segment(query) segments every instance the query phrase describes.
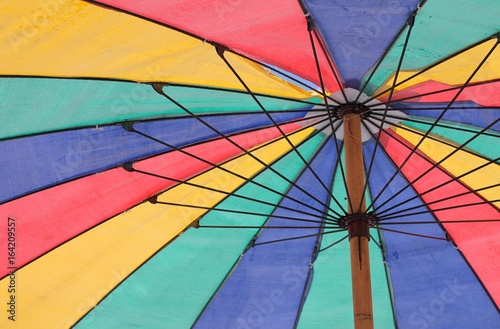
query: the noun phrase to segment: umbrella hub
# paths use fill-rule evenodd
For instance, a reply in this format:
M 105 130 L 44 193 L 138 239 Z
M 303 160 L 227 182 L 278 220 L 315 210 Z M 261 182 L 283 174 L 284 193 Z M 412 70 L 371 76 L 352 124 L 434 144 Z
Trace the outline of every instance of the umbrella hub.
M 365 113 L 368 114 L 370 109 L 366 106 L 362 104 L 358 103 L 345 103 L 331 109 L 340 120 L 348 114 L 354 114 L 359 115 L 362 117 L 360 118 L 365 118 Z
M 306 120 L 300 121 L 303 126 L 309 126 L 315 122 L 319 123 L 313 126 L 325 134 L 333 136 L 340 140 L 344 140 L 343 123 L 343 118 L 351 114 L 359 115 L 362 119 L 361 136 L 362 143 L 367 141 L 380 132 L 381 129 L 386 129 L 395 124 L 408 118 L 405 113 L 392 109 L 386 104 L 355 89 L 351 88 L 346 88 L 342 90 L 327 96 L 324 103 L 313 107 L 311 111 L 305 116 Z M 329 117 L 325 121 L 325 115 Z
M 354 213 L 348 214 L 341 218 L 340 220 L 340 224 L 343 228 L 348 229 L 350 225 L 351 226 L 361 224 L 363 224 L 363 226 L 367 226 L 369 228 L 374 227 L 377 223 L 378 222 L 377 218 L 375 214 L 371 212 L 367 213 Z

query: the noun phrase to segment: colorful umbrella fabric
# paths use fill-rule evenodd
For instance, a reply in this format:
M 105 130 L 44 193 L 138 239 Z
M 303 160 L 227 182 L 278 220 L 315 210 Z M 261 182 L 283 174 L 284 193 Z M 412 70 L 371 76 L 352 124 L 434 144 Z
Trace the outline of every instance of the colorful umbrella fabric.
M 0 260 L 0 300 L 4 308 L 0 321 L 1 328 L 352 328 L 355 322 L 348 227 L 356 219 L 368 226 L 371 293 L 374 328 L 500 328 L 500 11 L 500 3 L 488 0 L 256 0 L 83 1 L 73 0 L 20 1 L 0 0 Z M 361 201 L 353 196 L 348 182 L 353 163 L 360 167 Z M 362 146 L 355 162 L 347 155 L 348 139 Z M 360 133 L 355 133 L 349 120 L 359 121 Z

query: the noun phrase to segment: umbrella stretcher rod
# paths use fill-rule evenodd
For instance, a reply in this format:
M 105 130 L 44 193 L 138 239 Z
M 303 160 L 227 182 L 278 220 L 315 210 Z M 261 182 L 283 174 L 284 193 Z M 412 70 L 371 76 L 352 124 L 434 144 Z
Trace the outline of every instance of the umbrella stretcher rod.
M 369 222 L 365 214 L 366 208 L 363 195 L 364 193 L 364 168 L 362 148 L 361 127 L 361 116 L 355 113 L 349 113 L 343 116 L 344 142 L 346 175 L 346 179 L 349 205 L 347 220 L 347 225 L 349 236 L 351 263 L 352 286 L 353 298 L 354 324 L 356 329 L 364 329 L 373 328 L 372 294 L 371 287 L 370 270 L 369 247 Z

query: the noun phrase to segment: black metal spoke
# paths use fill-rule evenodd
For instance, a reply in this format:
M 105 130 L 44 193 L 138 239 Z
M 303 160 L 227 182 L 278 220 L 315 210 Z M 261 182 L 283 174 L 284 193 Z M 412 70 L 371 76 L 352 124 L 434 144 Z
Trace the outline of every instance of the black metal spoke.
M 239 177 L 240 175 L 236 173 L 231 171 L 226 171 L 229 173 L 237 176 L 241 179 L 247 182 L 252 182 L 253 184 L 265 189 L 266 189 L 279 195 L 283 198 L 286 198 L 306 207 L 316 212 L 321 212 L 311 205 L 305 202 L 292 197 L 284 193 L 273 190 L 266 186 L 243 176 Z M 310 135 L 305 139 L 297 145 L 300 146 L 306 143 L 310 139 L 321 132 L 326 126 L 321 129 L 317 130 Z M 256 151 L 272 144 L 276 141 L 275 140 L 271 140 L 253 149 L 253 151 Z M 326 145 L 327 140 L 324 140 L 316 153 L 319 153 L 322 148 Z M 303 211 L 299 211 L 299 212 L 320 218 L 323 218 L 323 216 L 315 215 Z M 327 214 L 325 216 L 336 222 L 337 218 Z M 292 133 L 291 135 L 295 134 L 302 130 L 307 128 L 301 128 L 301 129 Z M 242 154 L 230 160 L 233 160 L 245 155 Z M 290 210 L 294 210 L 294 208 L 282 207 L 282 208 Z M 222 169 L 221 165 L 217 165 L 218 169 Z M 298 187 L 294 184 L 289 184 L 294 187 Z M 180 181 L 185 183 L 187 181 Z M 130 170 L 130 167 L 127 168 Z
M 228 170 L 220 165 L 215 164 L 208 161 L 192 154 L 184 151 L 184 153 L 208 164 L 212 166 L 236 176 L 241 179 L 247 183 L 251 183 L 274 193 L 281 196 L 282 198 L 286 198 L 317 212 L 320 211 L 307 203 L 290 196 L 285 193 L 282 193 L 271 188 L 266 185 L 257 182 L 250 178 L 241 175 L 235 172 Z M 321 132 L 322 129 L 318 129 L 312 134 L 298 145 L 299 146 L 303 144 L 308 140 L 314 136 Z M 269 145 L 276 141 L 270 141 L 261 145 L 254 149 L 254 151 L 260 149 Z M 318 148 L 317 154 L 326 144 L 327 140 L 325 140 L 322 146 Z M 304 127 L 291 134 L 295 134 L 303 130 L 308 128 Z M 333 220 L 333 222 L 337 222 L 337 218 L 333 217 L 327 220 Z M 329 214 L 324 214 L 325 219 L 330 216 Z M 144 136 L 149 138 L 150 136 L 144 134 Z M 160 140 L 159 143 L 166 144 L 161 141 Z M 178 151 L 183 151 L 182 149 L 178 149 Z M 243 155 L 235 157 L 237 158 L 243 156 Z M 286 208 L 292 210 L 294 208 Z M 292 184 L 292 186 L 296 186 Z
M 229 192 L 213 188 L 198 184 L 193 183 L 189 181 L 177 179 L 175 178 L 157 174 L 141 170 L 135 169 L 129 164 L 124 165 L 125 170 L 132 172 L 135 172 L 154 177 L 161 179 L 168 180 L 180 184 L 182 184 L 209 191 L 218 193 L 223 194 L 227 196 L 232 196 L 246 200 L 269 206 L 276 208 L 280 208 L 304 214 L 304 215 L 321 219 L 323 218 L 323 214 L 315 214 L 292 208 L 279 205 L 273 203 L 258 199 L 239 194 L 235 192 Z M 315 208 L 311 208 L 318 212 L 321 212 Z
M 132 124 L 124 125 L 124 127 L 127 131 L 134 132 L 144 137 L 154 141 L 160 144 L 168 147 L 174 150 L 189 156 L 199 161 L 209 165 L 214 168 L 217 168 L 234 176 L 243 180 L 247 183 L 251 183 L 274 193 L 285 197 L 297 203 L 312 209 L 315 209 L 308 204 L 295 198 L 286 195 L 264 184 L 259 183 L 253 180 L 224 167 L 221 165 L 214 163 L 192 153 L 187 151 L 185 148 L 180 148 L 151 136 L 135 129 Z M 317 130 L 306 139 L 306 141 L 321 132 L 321 130 Z M 311 125 L 309 125 L 302 128 L 294 132 L 294 134 L 309 128 Z M 265 144 L 264 144 L 259 147 L 260 148 L 268 145 L 275 141 L 271 141 Z M 319 121 L 322 122 L 327 120 L 325 119 Z M 315 125 L 319 123 L 313 123 Z
M 332 59 L 316 29 L 313 30 L 313 31 L 317 41 L 321 48 L 322 52 L 324 56 L 327 60 L 329 67 L 332 73 L 333 74 L 337 84 L 347 102 L 347 98 L 344 91 L 344 85 L 342 81 L 341 81 L 334 64 Z M 319 60 L 315 60 L 317 61 L 319 66 Z M 314 43 L 312 43 L 313 48 L 314 47 Z M 310 19 L 310 15 L 308 18 Z M 315 48 L 314 51 L 316 52 Z
M 408 45 L 414 24 L 415 18 L 416 13 L 414 13 L 407 22 L 408 26 L 408 30 L 406 36 L 399 60 L 397 66 L 394 77 L 388 100 L 385 104 L 385 107 L 381 121 L 379 131 L 383 129 L 389 107 L 401 68 Z M 365 201 L 365 196 L 366 190 L 368 186 L 368 182 L 372 169 L 376 152 L 380 144 L 380 132 L 375 139 L 375 145 L 373 153 L 370 161 L 363 188 L 362 196 L 359 204 L 357 210 L 361 210 L 362 206 Z M 361 120 L 366 129 L 368 129 L 365 123 Z M 366 105 L 366 102 L 362 103 Z
M 449 108 L 455 101 L 468 84 L 494 51 L 498 45 L 499 41 L 497 38 L 497 41 L 493 47 L 491 48 L 471 74 L 447 106 L 443 110 L 435 121 L 429 128 L 411 151 L 404 160 L 398 167 L 398 171 L 394 173 L 378 194 L 372 201 L 372 205 L 366 209 L 367 210 L 375 203 L 382 194 L 388 187 L 392 181 L 406 164 L 431 132 L 433 129 L 443 117 Z
M 261 164 L 289 183 L 295 186 L 304 193 L 320 204 L 324 205 L 318 199 L 303 188 L 299 186 L 294 182 L 289 179 L 278 171 L 268 165 L 260 159 L 247 150 L 242 147 L 237 143 L 233 141 L 224 134 L 200 118 L 195 114 L 178 102 L 168 95 L 163 91 L 163 85 L 154 85 L 155 90 L 160 94 L 176 105 L 187 113 L 195 118 L 208 128 L 215 132 L 217 134 L 225 139 L 248 155 Z M 342 216 L 333 210 L 331 211 L 338 216 Z
M 378 218 L 380 222 L 405 217 L 429 213 L 434 213 L 438 212 L 469 207 L 480 205 L 488 204 L 490 205 L 495 202 L 500 202 L 500 198 L 495 200 L 492 200 L 476 202 L 472 203 L 462 204 L 440 208 L 431 209 L 420 211 L 408 213 L 397 213 L 399 214 L 381 216 L 377 214 L 377 218 Z
M 165 205 L 169 206 L 190 208 L 206 210 L 220 212 L 232 213 L 242 215 L 249 215 L 259 217 L 270 217 L 270 214 L 239 210 L 223 208 L 203 206 L 190 204 L 176 203 L 175 202 L 159 201 L 156 197 L 149 200 L 154 204 Z M 273 217 L 293 221 L 303 222 L 310 223 L 321 224 L 323 219 L 330 224 L 336 224 L 337 222 L 331 219 L 323 218 L 320 220 L 312 220 L 308 219 L 289 216 L 273 215 L 271 216 Z
M 444 128 L 462 132 L 477 133 L 478 130 L 468 129 L 463 125 L 459 126 L 455 126 L 443 124 L 437 124 L 436 127 Z M 411 117 L 403 120 L 406 121 L 415 123 L 419 124 L 432 125 L 432 123 L 424 120 L 420 120 Z M 500 138 L 500 133 L 494 133 L 485 130 L 482 134 L 483 135 Z M 373 113 L 369 116 L 375 120 L 379 121 L 381 120 L 376 117 L 379 116 L 377 113 Z M 498 123 L 500 119 L 497 119 L 491 124 L 487 126 L 491 128 Z M 397 127 L 410 131 L 414 132 L 416 131 L 411 130 L 401 125 Z M 395 119 L 401 119 L 400 117 L 389 115 L 386 116 Z M 446 142 L 447 145 L 453 145 L 450 143 Z M 429 138 L 434 139 L 432 136 L 428 136 Z M 418 133 L 423 135 L 423 133 L 418 132 Z M 392 125 L 397 125 L 396 123 Z
M 311 234 L 299 236 L 280 239 L 261 242 L 259 243 L 255 243 L 251 246 L 255 247 L 256 246 L 269 244 L 283 242 L 307 238 L 320 236 L 341 232 L 345 232 L 345 229 L 340 229 L 338 230 L 324 231 L 322 232 Z M 263 227 L 264 229 L 267 227 Z M 310 229 L 315 229 L 313 228 L 312 228 Z
M 382 63 L 385 59 L 389 52 L 395 44 L 404 31 L 409 24 L 413 25 L 414 23 L 415 17 L 422 6 L 427 0 L 422 0 L 421 2 L 409 17 L 405 24 L 401 28 L 384 51 L 384 52 L 375 65 L 371 72 L 369 76 L 361 87 L 358 95 L 354 102 L 356 103 L 359 99 L 365 89 Z M 376 98 L 375 96 L 371 99 Z
M 190 88 L 197 89 L 210 90 L 238 94 L 242 94 L 246 95 L 247 93 L 246 91 L 240 90 L 227 89 L 209 86 L 191 85 L 186 85 L 173 83 L 169 83 L 169 86 L 176 87 Z M 266 98 L 283 100 L 293 102 L 310 105 L 316 105 L 316 103 L 307 100 L 282 96 L 267 94 L 255 93 L 257 96 Z M 286 73 L 279 73 L 285 76 L 286 76 Z M 286 77 L 292 79 L 292 77 Z M 279 71 L 274 70 L 277 72 Z M 261 64 L 263 63 L 258 63 Z
M 392 111 L 402 111 L 415 110 L 438 111 L 442 111 L 444 107 L 440 106 L 436 106 L 435 107 L 436 103 L 429 103 L 434 105 L 435 106 L 428 105 L 430 106 L 419 106 L 414 108 L 408 107 L 394 107 L 394 106 L 389 110 Z M 457 107 L 451 106 L 448 111 L 476 110 L 500 110 L 500 106 L 486 106 L 484 107 L 480 105 L 472 106 L 467 106 L 462 105 L 458 106 L 455 106 Z M 412 103 L 405 103 L 407 104 L 411 104 L 413 105 L 417 103 Z
M 313 24 L 310 16 L 307 17 L 308 27 L 308 32 L 311 48 L 315 62 L 317 72 L 320 83 L 321 91 L 324 98 L 325 103 L 328 111 L 328 105 L 327 96 L 325 91 L 325 87 L 322 74 L 318 56 L 313 36 L 312 32 Z M 340 90 L 346 102 L 348 101 L 339 79 L 332 65 L 333 72 Z M 335 103 L 340 104 L 338 101 L 333 100 Z M 326 56 L 328 59 L 329 57 L 327 54 Z M 326 54 L 324 50 L 322 51 Z
M 322 252 L 334 246 L 347 239 L 348 237 L 348 235 L 345 235 L 345 236 L 332 243 L 325 247 L 319 250 L 319 252 Z
M 396 208 L 417 198 L 422 198 L 422 196 L 455 181 L 459 181 L 459 179 L 481 169 L 486 166 L 499 160 L 500 158 L 497 159 L 488 161 L 488 162 L 461 175 L 453 178 L 445 182 L 426 191 L 419 193 L 415 191 L 416 195 L 389 208 L 380 212 L 377 212 L 377 217 L 379 217 L 379 214 L 383 214 L 388 211 Z M 418 206 L 396 211 L 391 214 L 402 213 L 414 209 L 422 207 L 426 207 L 430 211 L 429 205 L 443 201 L 454 197 L 456 196 L 449 196 L 442 199 L 435 200 L 429 203 L 425 203 Z M 475 191 L 469 190 L 458 195 L 464 195 L 469 193 L 473 193 L 492 188 L 500 184 L 500 183 L 473 190 Z M 397 141 L 404 146 L 410 149 L 407 145 L 403 143 L 392 135 L 388 134 L 392 138 Z M 406 180 L 407 183 L 404 188 L 411 187 L 413 190 L 413 186 Z M 433 217 L 435 218 L 434 212 L 430 212 Z M 429 161 L 425 157 L 424 160 Z M 382 131 L 386 134 L 388 132 Z M 373 135 L 374 134 L 370 132 Z M 374 203 L 371 204 L 374 205 Z
M 420 193 L 417 193 L 417 195 L 413 197 L 409 198 L 404 202 L 400 204 L 400 205 L 410 201 L 414 199 L 419 198 L 440 188 L 454 182 L 459 182 L 460 179 L 477 171 L 495 162 L 500 160 L 500 156 L 499 158 L 489 161 L 482 165 L 471 170 L 456 177 L 453 177 L 446 181 L 434 187 Z M 478 190 L 472 190 L 471 193 L 476 193 L 474 192 Z M 392 206 L 391 209 L 393 208 Z
M 371 242 L 372 240 L 374 244 L 375 243 L 379 249 L 383 252 L 384 249 L 383 249 L 382 245 L 378 242 L 377 241 L 377 240 L 370 232 Z
M 318 229 L 321 227 L 319 226 L 271 226 L 249 225 L 208 225 L 200 224 L 194 227 L 196 228 L 219 229 L 282 229 L 280 230 L 287 229 Z M 338 226 L 325 226 L 328 228 L 336 229 L 340 227 Z
M 452 220 L 424 221 L 416 221 L 398 222 L 392 221 L 379 223 L 377 224 L 378 226 L 383 225 L 381 226 L 394 225 L 417 225 L 440 224 L 464 224 L 479 223 L 500 222 L 500 219 L 465 219 L 461 220 Z
M 470 194 L 476 194 L 481 191 L 498 187 L 500 187 L 500 183 L 495 184 L 473 190 L 468 190 L 464 192 L 448 196 L 428 202 L 427 201 L 425 205 L 423 204 L 404 209 L 391 212 L 390 211 L 410 201 L 410 199 L 403 201 L 380 212 L 377 212 L 377 216 L 378 218 L 382 217 L 391 216 L 413 210 L 421 208 L 425 206 L 429 206 L 433 204 L 439 203 L 460 197 Z
M 218 53 L 221 58 L 247 91 L 264 113 L 268 116 L 269 120 L 273 123 L 287 141 L 294 151 L 304 164 L 310 171 L 322 187 L 327 193 L 331 195 L 332 199 L 339 205 L 340 209 L 347 213 L 339 202 L 331 192 L 331 191 L 319 177 L 315 171 L 311 167 L 309 163 L 302 155 L 279 126 L 269 113 L 254 94 L 229 62 L 224 56 L 224 48 L 218 46 L 216 48 Z
M 186 151 L 186 149 L 192 147 L 215 141 L 217 139 L 210 139 L 202 140 L 192 143 L 186 144 L 179 146 L 175 146 L 171 144 L 140 131 L 133 126 L 137 123 L 129 120 L 120 124 L 124 129 L 130 132 L 134 132 L 142 136 L 174 150 L 178 151 L 204 162 L 211 164 L 208 160 L 196 156 L 192 153 Z M 304 117 L 286 122 L 282 123 L 284 125 L 291 123 L 299 123 L 302 121 L 309 121 L 312 119 L 317 119 L 318 121 L 307 125 L 303 125 L 303 127 L 292 132 L 291 135 L 321 124 L 327 120 L 326 114 L 319 114 L 306 118 Z M 256 132 L 265 129 L 275 127 L 272 125 L 268 126 L 261 126 L 241 131 L 236 131 L 225 135 L 229 138 L 247 133 Z M 170 152 L 172 150 L 168 150 L 165 152 L 157 153 L 140 159 L 142 160 L 162 154 Z M 305 139 L 308 140 L 312 137 L 318 134 L 318 132 L 314 132 Z M 274 141 L 269 141 L 257 147 L 258 148 L 268 145 Z M 320 132 L 328 126 L 326 124 L 323 128 L 317 129 Z
M 337 164 L 336 168 L 339 170 L 341 175 L 344 188 L 346 193 L 345 193 L 348 205 L 352 210 L 352 204 L 351 199 L 349 193 L 347 193 L 347 185 L 346 172 L 344 171 L 344 167 L 343 162 L 341 157 L 342 155 L 343 147 L 344 145 L 339 146 L 337 138 L 335 137 L 335 133 L 333 133 L 332 138 L 334 139 L 334 143 L 336 148 L 336 151 L 338 155 L 337 160 Z M 340 124 L 338 128 L 337 126 L 337 130 L 340 126 Z
M 404 187 L 400 189 L 389 198 L 377 207 L 380 209 L 385 205 L 394 199 L 408 188 L 418 181 L 424 177 L 430 172 L 436 168 L 441 164 L 450 158 L 459 151 L 463 150 L 466 146 L 477 138 L 481 136 L 482 132 L 487 130 L 490 127 L 488 126 L 482 130 L 478 132 L 464 143 L 457 147 L 454 146 L 453 151 L 445 156 L 439 161 L 434 163 L 430 161 L 426 158 L 422 156 L 418 153 L 414 153 L 423 159 L 431 164 L 431 167 L 426 170 L 421 174 L 410 182 Z M 411 148 L 401 141 L 384 131 L 387 134 L 397 141 L 402 145 L 410 150 L 414 150 L 414 148 Z M 491 159 L 484 158 L 480 157 L 484 160 L 489 162 Z M 489 125 L 496 124 L 494 122 Z M 392 209 L 396 206 L 394 206 L 389 209 Z M 402 169 L 402 166 L 398 167 Z
M 498 37 L 497 34 L 495 34 L 478 42 L 460 50 L 453 54 L 435 62 L 419 71 L 407 78 L 399 82 L 396 86 L 397 87 L 409 81 L 422 74 L 455 57 L 466 52 L 467 51 L 478 46 L 482 44 Z M 386 93 L 390 89 L 386 89 L 372 96 L 372 98 L 377 98 L 381 96 Z
M 49 134 L 88 129 L 102 128 L 105 127 L 114 126 L 123 122 L 121 121 L 114 122 L 79 126 L 78 127 L 55 129 L 54 130 L 17 135 L 12 137 L 0 138 L 0 142 L 5 141 L 24 138 Z M 173 114 L 165 117 L 147 118 L 134 118 L 124 122 L 144 123 L 151 122 L 164 121 L 188 119 L 192 116 L 186 115 Z M 212 113 L 202 113 L 198 115 L 201 118 L 217 116 L 242 116 L 256 114 L 262 114 L 262 111 L 246 111 L 244 112 L 234 112 Z M 298 108 L 300 109 L 272 111 L 272 114 L 291 113 L 298 112 L 310 112 L 316 110 L 309 110 L 305 108 Z M 319 104 L 313 103 L 314 106 Z
M 451 87 L 420 94 L 413 95 L 395 99 L 394 101 L 397 102 L 409 100 L 416 98 L 420 98 L 423 97 L 442 93 L 456 90 L 460 89 L 460 86 L 451 86 Z M 500 82 L 500 80 L 487 80 L 489 81 L 485 81 L 473 83 L 469 84 L 467 88 L 471 88 L 476 86 L 481 85 L 497 82 Z
M 315 60 L 316 66 L 317 71 L 321 86 L 321 91 L 323 95 L 324 99 L 324 103 L 327 111 L 332 131 L 332 137 L 334 140 L 335 146 L 337 153 L 337 162 L 339 165 L 341 171 L 341 175 L 344 183 L 344 186 L 347 187 L 347 183 L 343 166 L 341 159 L 341 149 L 338 144 L 338 141 L 335 135 L 336 131 L 343 125 L 341 124 L 334 128 L 334 121 L 332 118 L 332 113 L 326 97 L 326 92 L 324 84 L 317 54 L 316 48 L 314 44 L 314 40 L 311 31 L 311 23 L 308 19 L 308 29 L 311 46 Z M 346 193 L 348 204 L 352 210 L 352 204 L 351 199 L 349 193 Z M 342 88 L 342 93 L 346 102 L 348 101 L 347 97 Z M 340 206 L 338 202 L 336 203 Z M 343 209 L 343 207 L 340 208 Z
M 407 235 L 424 238 L 439 240 L 445 241 L 449 241 L 448 239 L 440 237 L 426 235 L 409 232 L 398 230 L 391 229 L 383 227 L 377 226 L 377 229 L 394 233 L 402 234 Z
M 464 147 L 470 143 L 477 138 L 484 136 L 500 137 L 500 136 L 492 134 L 488 134 L 488 130 L 499 122 L 500 118 L 499 118 L 489 124 L 480 131 L 476 130 L 463 129 L 457 128 L 456 131 L 462 131 L 475 134 L 471 138 L 464 143 L 463 144 L 457 143 L 429 135 L 426 138 L 437 142 L 441 144 L 449 146 L 481 158 L 485 160 L 490 160 L 489 158 L 481 154 L 477 153 L 470 149 Z M 424 136 L 424 133 L 419 130 L 411 128 L 401 124 L 393 123 L 392 126 L 412 133 L 420 136 Z M 379 121 L 380 119 L 372 117 L 373 120 Z M 443 128 L 450 128 L 447 126 L 440 126 Z M 374 122 L 370 120 L 370 122 Z

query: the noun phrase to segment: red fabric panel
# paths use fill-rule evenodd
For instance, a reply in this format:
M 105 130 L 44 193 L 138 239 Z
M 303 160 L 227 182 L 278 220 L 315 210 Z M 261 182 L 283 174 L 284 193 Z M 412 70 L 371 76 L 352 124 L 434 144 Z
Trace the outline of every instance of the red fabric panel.
M 414 97 L 407 100 L 410 102 L 448 102 L 455 97 L 458 91 L 458 88 L 452 90 L 425 96 L 418 96 L 420 95 L 437 91 L 446 90 L 450 88 L 457 87 L 434 81 L 427 81 L 413 86 L 397 92 L 393 96 L 393 101 L 395 101 L 409 97 Z M 457 99 L 457 101 L 472 101 L 478 104 L 486 107 L 491 106 L 500 106 L 500 93 L 495 92 L 500 89 L 500 81 L 496 81 L 485 84 L 473 85 L 468 87 L 461 93 Z M 386 97 L 381 100 L 386 102 L 387 98 Z
M 176 184 L 174 182 L 133 172 L 127 172 L 120 167 L 50 188 L 7 203 L 0 206 L 0 232 L 7 232 L 7 217 L 13 218 L 16 222 L 16 266 L 19 267 L 86 230 L 130 208 L 148 198 Z M 207 164 L 177 151 L 173 151 L 134 164 L 134 168 L 177 179 L 184 180 L 212 168 Z M 239 149 L 223 138 L 210 142 L 186 148 L 187 152 L 194 154 L 213 163 L 221 163 L 242 153 Z M 242 134 L 231 138 L 246 150 L 281 136 L 277 128 L 268 128 L 259 131 Z M 282 125 L 282 130 L 286 133 L 302 128 L 296 124 Z M 6 238 L 0 240 L 0 250 L 7 250 Z M 0 278 L 9 273 L 5 265 L 0 268 Z
M 98 2 L 174 27 L 212 42 L 223 45 L 232 50 L 249 57 L 281 68 L 302 77 L 319 85 L 318 75 L 307 29 L 307 22 L 298 1 L 233 0 L 229 1 L 211 0 L 179 0 L 163 1 L 103 0 Z M 324 83 L 331 93 L 340 90 L 330 69 L 328 63 L 319 46 L 317 46 Z
M 442 223 L 451 236 L 497 304 L 500 305 L 500 281 L 498 277 L 499 270 L 498 265 L 493 266 L 492 261 L 500 259 L 500 241 L 499 237 L 500 227 L 500 222 L 489 222 L 484 223 L 470 223 L 450 224 Z M 477 194 L 471 193 L 448 200 L 430 204 L 429 203 L 451 196 L 460 194 L 469 191 L 465 186 L 457 182 L 451 182 L 421 197 L 431 210 L 435 210 L 461 204 L 468 205 L 484 201 Z M 500 214 L 498 209 L 488 204 L 483 204 L 433 212 L 435 217 L 442 222 L 449 220 L 469 220 L 474 219 L 479 220 L 500 219 Z M 388 134 L 381 134 L 381 141 L 389 155 L 397 166 L 401 165 L 411 151 L 393 138 L 395 138 L 412 148 L 414 147 L 391 130 L 388 130 Z M 439 167 L 431 170 L 424 179 L 419 180 L 412 185 L 419 194 L 450 180 L 451 176 Z M 403 168 L 402 172 L 410 182 L 428 170 L 432 165 L 431 161 L 419 154 L 414 154 Z

